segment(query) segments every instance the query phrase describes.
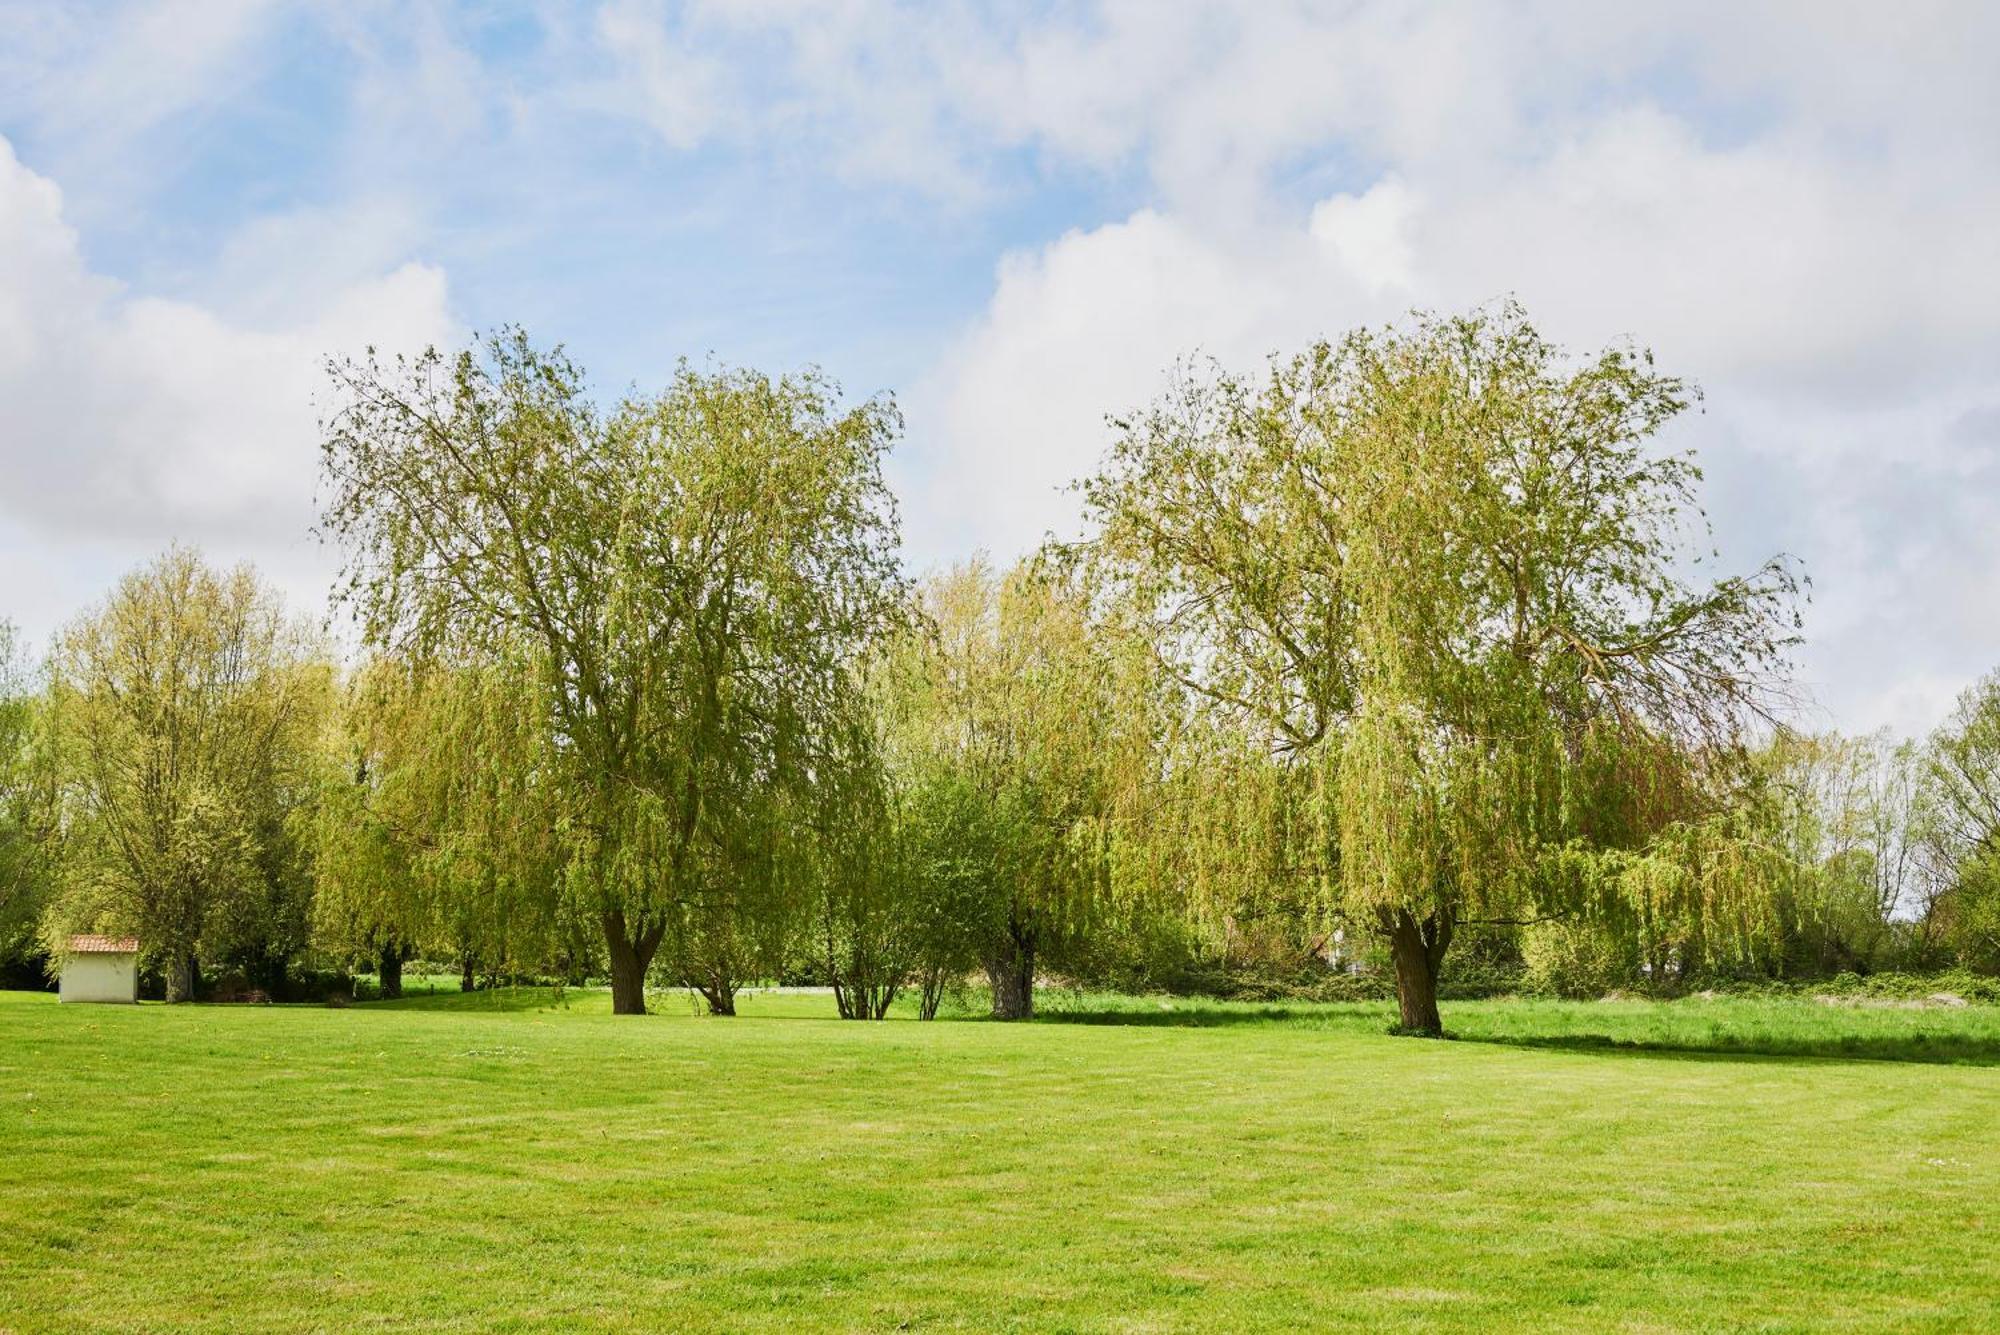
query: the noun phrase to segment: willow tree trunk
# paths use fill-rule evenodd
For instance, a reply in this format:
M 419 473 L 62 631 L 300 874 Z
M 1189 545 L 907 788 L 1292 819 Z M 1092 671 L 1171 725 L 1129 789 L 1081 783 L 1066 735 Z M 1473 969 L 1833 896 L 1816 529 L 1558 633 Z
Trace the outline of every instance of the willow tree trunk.
M 930 1021 L 936 1018 L 945 988 L 946 971 L 941 968 L 930 968 L 921 975 L 919 1020 Z
M 1449 915 L 1433 914 L 1419 919 L 1406 910 L 1398 909 L 1384 914 L 1384 928 L 1389 940 L 1396 978 L 1401 1030 L 1409 1034 L 1441 1037 L 1443 1030 L 1437 1002 L 1437 974 L 1453 932 L 1453 921 Z
M 838 1012 L 842 1019 L 882 1020 L 900 987 L 892 985 L 843 983 L 837 979 L 833 984 Z
M 992 1016 L 997 1019 L 1018 1020 L 1031 1018 L 1033 1013 L 1035 966 L 1035 941 L 1032 935 L 1011 928 L 1004 945 L 986 959 L 985 966 L 992 992 Z
M 735 1000 L 736 986 L 727 980 L 717 979 L 712 981 L 695 984 L 695 989 L 704 999 L 712 1016 L 732 1017 L 736 1015 Z
M 386 1000 L 399 999 L 402 995 L 402 967 L 403 963 L 402 946 L 395 944 L 383 946 L 380 955 L 378 977 L 380 998 Z
M 195 967 L 192 952 L 182 949 L 171 949 L 163 965 L 165 1001 L 170 1004 L 189 1002 L 193 999 L 195 984 Z
M 462 992 L 469 993 L 476 989 L 475 963 L 473 957 L 469 954 L 462 956 L 460 985 Z
M 603 914 L 601 920 L 606 939 L 610 964 L 613 1014 L 646 1014 L 645 979 L 664 931 L 664 923 L 658 923 L 632 932 L 622 911 L 612 910 Z

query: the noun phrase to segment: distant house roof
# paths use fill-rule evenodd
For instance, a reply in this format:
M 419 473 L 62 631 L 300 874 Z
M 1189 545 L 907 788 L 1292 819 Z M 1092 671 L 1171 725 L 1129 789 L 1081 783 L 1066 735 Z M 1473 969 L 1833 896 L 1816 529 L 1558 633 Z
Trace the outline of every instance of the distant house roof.
M 74 954 L 117 953 L 138 953 L 139 943 L 136 937 L 115 937 L 102 935 L 86 934 L 70 936 L 68 943 L 68 952 Z

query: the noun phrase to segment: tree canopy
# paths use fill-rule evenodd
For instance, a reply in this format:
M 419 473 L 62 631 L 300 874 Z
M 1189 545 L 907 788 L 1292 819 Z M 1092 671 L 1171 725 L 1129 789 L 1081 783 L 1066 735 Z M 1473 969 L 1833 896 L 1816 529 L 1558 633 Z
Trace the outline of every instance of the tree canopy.
M 1747 576 L 1696 581 L 1685 572 L 1699 471 L 1689 456 L 1658 451 L 1652 438 L 1691 402 L 1689 388 L 1628 348 L 1573 361 L 1509 306 L 1316 345 L 1255 384 L 1222 374 L 1186 375 L 1178 391 L 1122 426 L 1105 470 L 1086 484 L 1096 569 L 1149 620 L 1161 661 L 1211 713 L 1255 732 L 1286 762 L 1321 767 L 1321 864 L 1333 911 L 1379 930 L 1392 944 L 1407 1027 L 1436 1032 L 1435 974 L 1457 924 L 1472 917 L 1538 913 L 1575 890 L 1573 849 L 1626 848 L 1693 812 L 1702 769 L 1739 753 L 1748 723 L 1768 716 L 1796 630 L 1796 576 L 1778 559 Z
M 1006 566 L 980 558 L 907 576 L 883 466 L 902 424 L 887 397 L 850 403 L 826 377 L 678 366 L 661 387 L 603 400 L 568 356 L 510 329 L 455 352 L 332 364 L 321 531 L 345 557 L 338 597 L 360 631 L 351 656 L 288 617 L 252 571 L 219 572 L 175 548 L 65 629 L 39 672 L 0 642 L 0 965 L 83 929 L 139 932 L 149 976 L 178 999 L 219 972 L 271 995 L 368 973 L 392 996 L 408 960 L 461 977 L 609 978 L 617 1012 L 643 1011 L 649 986 L 689 990 L 726 1015 L 749 983 L 825 982 L 842 1016 L 879 1020 L 905 995 L 925 1018 L 981 978 L 996 1017 L 1027 1018 L 1049 980 L 1177 989 L 1396 990 L 1405 1030 L 1439 1033 L 1438 989 L 1476 973 L 1570 994 L 1950 962 L 2000 965 L 2000 704 L 1989 679 L 1923 744 L 1798 732 L 1788 671 L 1804 583 L 1789 560 L 1718 574 L 1699 505 L 1700 469 L 1668 434 L 1699 394 L 1633 346 L 1570 354 L 1508 304 L 1320 341 L 1250 377 L 1189 363 L 1160 400 L 1114 422 L 1110 453 L 1082 486 L 1087 530 Z
M 610 954 L 617 1010 L 642 1011 L 645 973 L 662 941 L 718 1009 L 726 1009 L 744 962 L 739 902 L 758 888 L 769 794 L 810 786 L 814 750 L 844 709 L 856 656 L 897 622 L 902 606 L 895 515 L 880 466 L 900 421 L 887 401 L 840 409 L 835 388 L 815 373 L 773 380 L 751 372 L 679 370 L 667 390 L 598 411 L 575 364 L 513 331 L 452 357 L 433 352 L 413 361 L 341 363 L 332 372 L 340 399 L 323 443 L 330 494 L 324 527 L 350 554 L 345 596 L 360 610 L 367 641 L 416 660 L 475 656 L 504 643 L 530 665 L 551 738 L 552 779 L 571 793 L 563 884 L 599 918 Z
M 220 956 L 218 934 L 291 933 L 303 941 L 304 859 L 293 817 L 313 791 L 312 749 L 330 685 L 325 656 L 303 628 L 285 619 L 277 599 L 247 568 L 216 573 L 191 551 L 178 548 L 122 580 L 105 605 L 78 618 L 59 635 L 49 660 L 50 753 L 62 794 L 59 896 L 49 923 L 57 948 L 69 930 L 134 931 L 163 955 L 169 1001 L 189 998 L 196 949 Z

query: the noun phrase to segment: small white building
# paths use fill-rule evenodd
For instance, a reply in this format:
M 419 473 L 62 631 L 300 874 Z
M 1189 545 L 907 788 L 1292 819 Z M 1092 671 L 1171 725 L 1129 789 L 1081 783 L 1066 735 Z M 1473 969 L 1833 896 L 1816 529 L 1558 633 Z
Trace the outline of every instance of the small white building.
M 69 938 L 62 962 L 59 991 L 60 1002 L 133 1003 L 137 1001 L 139 944 L 136 938 L 95 935 L 77 935 Z

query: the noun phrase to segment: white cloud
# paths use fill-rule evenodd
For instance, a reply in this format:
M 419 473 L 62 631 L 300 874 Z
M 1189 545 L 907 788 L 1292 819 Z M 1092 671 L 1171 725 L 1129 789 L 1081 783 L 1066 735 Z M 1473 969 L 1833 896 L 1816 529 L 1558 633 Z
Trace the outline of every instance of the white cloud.
M 697 146 L 717 129 L 735 108 L 722 103 L 733 96 L 725 87 L 722 65 L 702 55 L 684 32 L 675 26 L 663 6 L 635 0 L 617 0 L 600 8 L 596 21 L 597 38 L 611 58 L 615 70 L 613 84 L 597 99 L 610 109 L 624 109 L 650 127 L 671 147 L 685 150 Z
M 1607 116 L 1500 183 L 1463 189 L 1447 178 L 1418 184 L 1427 201 L 1414 243 L 1440 300 L 1513 288 L 1576 337 L 1636 333 L 1703 378 L 1727 377 L 1819 396 L 1900 395 L 1983 368 L 2000 343 L 2000 231 L 1977 221 L 2000 216 L 2000 177 L 1945 184 L 1906 164 L 1829 153 L 1789 131 L 1734 148 L 1705 148 L 1683 122 L 1644 107 Z
M 304 606 L 317 606 L 325 593 L 328 562 L 309 536 L 317 462 L 314 396 L 323 382 L 322 359 L 373 342 L 395 349 L 456 338 L 441 271 L 410 263 L 323 288 L 270 323 L 248 324 L 200 304 L 130 293 L 86 266 L 54 185 L 21 164 L 0 138 L 0 402 L 4 402 L 6 485 L 0 489 L 0 586 L 10 591 L 7 613 L 41 639 L 58 619 L 98 595 L 107 571 L 137 562 L 173 540 L 197 542 L 219 561 L 255 559 Z M 281 258 L 296 274 L 310 274 L 313 252 L 295 250 Z
M 949 3 L 611 0 L 598 10 L 595 81 L 601 105 L 621 106 L 679 150 L 713 141 L 811 152 L 844 175 L 942 197 L 982 188 L 998 153 L 1026 147 L 1052 166 L 1110 169 L 1141 163 L 1168 208 L 1241 207 L 1274 170 L 1336 144 L 1361 163 L 1508 175 L 1530 143 L 1587 128 L 1646 80 L 1743 122 L 1790 117 L 1832 133 L 1863 134 L 1884 154 L 1975 143 L 1971 161 L 1993 164 L 1996 145 L 1963 129 L 2000 120 L 2000 88 L 1990 76 L 2000 11 L 1972 4 L 1707 3 L 1648 9 L 1557 0 L 1542 4 L 1434 6 L 1281 0 L 1248 6 L 1224 0 L 1101 0 L 1040 8 Z
M 1061 489 L 1100 457 L 1105 416 L 1153 397 L 1176 359 L 1205 351 L 1236 367 L 1417 305 L 1456 309 L 1514 292 L 1551 333 L 1581 349 L 1630 334 L 1709 390 L 1707 414 L 1676 429 L 1705 453 L 1718 529 L 1737 563 L 1786 547 L 1806 556 L 1818 583 L 1807 672 L 1842 725 L 1919 724 L 1958 684 L 2000 660 L 2000 609 L 1986 589 L 1999 556 L 2000 418 L 2000 7 L 1972 4 L 1703 3 L 1645 8 L 1584 3 L 1435 6 L 1278 0 L 1064 0 L 1042 7 L 752 0 L 613 0 L 585 14 L 541 13 L 536 41 L 491 8 L 318 5 L 202 2 L 95 13 L 91 6 L 0 7 L 0 123 L 32 128 L 38 164 L 70 190 L 0 161 L 0 428 L 11 475 L 0 499 L 0 574 L 18 577 L 52 544 L 124 553 L 174 533 L 259 554 L 305 547 L 315 355 L 350 339 L 449 336 L 441 274 L 406 262 L 426 244 L 457 244 L 454 273 L 474 272 L 499 231 L 535 237 L 553 273 L 589 264 L 567 229 L 660 203 L 621 172 L 671 186 L 680 154 L 822 176 L 954 217 L 1004 198 L 1007 228 L 1043 216 L 1049 238 L 1000 259 L 988 298 L 906 395 L 905 515 L 919 557 L 1022 548 L 1075 515 Z M 333 35 L 350 71 L 333 173 L 161 267 L 112 256 L 154 290 L 130 292 L 87 265 L 71 224 L 115 232 L 190 153 L 174 135 L 268 72 L 273 33 Z M 1018 191 L 1055 180 L 1050 203 L 1115 198 L 1118 221 L 1053 234 L 1077 219 Z M 572 337 L 619 321 L 547 302 Z M 854 341 L 907 339 L 860 312 Z M 478 43 L 493 24 L 511 55 Z
M 133 151 L 153 132 L 185 115 L 216 106 L 240 90 L 255 70 L 245 58 L 269 33 L 281 9 L 278 0 L 127 0 L 117 4 L 71 3 L 0 6 L 0 112 L 34 124 L 70 173 L 95 180 L 132 175 L 156 177 L 169 170 L 159 155 Z
M 1237 250 L 1171 216 L 1143 210 L 1122 223 L 1068 234 L 1041 251 L 1011 255 L 1002 263 L 989 310 L 909 395 L 909 418 L 923 473 L 905 510 L 914 552 L 938 559 L 973 544 L 1011 553 L 1035 542 L 1047 529 L 1068 530 L 1076 510 L 1061 489 L 1088 470 L 1106 443 L 1105 416 L 1154 398 L 1177 360 L 1200 354 L 1240 367 L 1279 347 L 1298 345 L 1319 332 L 1330 314 L 1369 310 L 1363 282 L 1305 233 L 1272 233 L 1248 250 Z
M 1749 108 L 1700 120 L 1635 87 L 1606 96 L 1640 49 L 1679 50 L 1657 29 L 1631 34 L 1624 18 L 1576 25 L 1529 65 L 1522 36 L 1490 27 L 1493 11 L 1363 11 L 1338 29 L 1251 21 L 1140 135 L 1165 202 L 1005 259 L 989 303 L 911 397 L 913 544 L 927 558 L 973 543 L 1012 553 L 1074 520 L 1060 487 L 1091 469 L 1109 438 L 1102 417 L 1154 397 L 1174 359 L 1201 350 L 1235 367 L 1418 306 L 1456 310 L 1514 293 L 1553 336 L 1580 349 L 1632 336 L 1709 390 L 1706 412 L 1677 426 L 1674 440 L 1703 449 L 1719 538 L 1737 566 L 1785 549 L 1804 557 L 1816 583 L 1803 674 L 1842 726 L 1926 728 L 1961 684 L 2000 660 L 2000 608 L 1989 592 L 2000 554 L 1993 485 L 2000 472 L 2000 116 L 1965 118 L 1995 100 L 1982 69 L 1997 43 L 1963 32 L 1955 44 L 1916 23 L 1876 34 L 1937 74 L 1905 99 L 1862 79 L 1859 110 L 1828 92 L 1876 57 L 1824 23 L 1801 40 L 1759 13 L 1721 44 L 1685 30 L 1687 76 Z M 1371 164 L 1372 179 L 1299 208 L 1262 181 L 1305 128 Z M 1752 70 L 1736 50 L 1747 42 L 1774 57 Z M 1315 63 L 1327 73 L 1317 85 L 1296 76 Z
M 1409 290 L 1415 286 L 1415 258 L 1411 230 L 1418 203 L 1413 193 L 1398 179 L 1390 176 L 1359 195 L 1340 194 L 1323 201 L 1313 208 L 1308 229 L 1313 238 L 1330 248 L 1341 264 L 1373 294 L 1395 289 Z

